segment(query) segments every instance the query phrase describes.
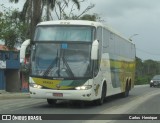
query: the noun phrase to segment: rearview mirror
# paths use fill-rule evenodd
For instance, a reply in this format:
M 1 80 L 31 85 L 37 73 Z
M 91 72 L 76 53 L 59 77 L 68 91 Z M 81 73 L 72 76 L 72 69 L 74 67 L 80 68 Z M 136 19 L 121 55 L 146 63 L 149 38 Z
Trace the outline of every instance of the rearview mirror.
M 91 59 L 93 60 L 97 60 L 98 58 L 98 50 L 99 44 L 98 40 L 94 40 L 92 44 L 91 55 Z

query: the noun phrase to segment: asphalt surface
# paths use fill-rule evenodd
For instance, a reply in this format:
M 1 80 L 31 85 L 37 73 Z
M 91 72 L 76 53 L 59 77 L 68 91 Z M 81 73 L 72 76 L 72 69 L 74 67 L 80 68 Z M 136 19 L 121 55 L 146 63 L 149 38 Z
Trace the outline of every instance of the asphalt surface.
M 27 93 L 21 95 L 20 93 L 16 94 L 17 93 L 8 93 L 8 95 L 10 95 L 8 99 L 2 93 L 3 97 L 4 98 L 0 98 L 0 114 L 4 113 L 7 114 L 59 114 L 146 114 L 150 114 L 154 113 L 159 114 L 160 112 L 160 93 L 159 88 L 150 88 L 148 84 L 143 86 L 137 86 L 130 92 L 130 96 L 126 98 L 115 97 L 107 98 L 107 101 L 101 106 L 96 106 L 91 103 L 88 104 L 83 108 L 80 107 L 79 104 L 67 102 L 64 101 L 60 102 L 54 107 L 48 105 L 45 99 L 33 99 L 29 98 L 29 94 Z M 50 122 L 55 123 L 103 123 L 153 123 L 159 123 L 160 121 L 132 120 L 115 120 L 117 121 L 111 120 L 86 120 L 88 121 L 80 120 L 75 120 L 77 121 L 72 120 L 66 121 L 68 120 L 55 120 L 53 121 L 45 121 L 46 123 Z M 20 97 L 16 99 L 12 98 L 16 95 Z M 16 123 L 21 121 L 14 121 Z M 36 121 L 39 122 L 44 122 L 42 121 Z M 24 98 L 19 98 L 22 96 Z M 27 121 L 30 122 L 32 121 Z
M 29 98 L 29 96 L 30 98 L 29 93 L 24 93 L 18 92 L 20 93 L 14 92 L 8 92 L 2 91 L 4 92 L 0 92 L 0 100 L 9 99 L 16 99 L 25 98 Z
M 135 109 L 127 113 L 132 114 L 133 117 L 135 113 L 135 116 L 140 114 L 143 114 L 145 115 L 146 113 L 146 116 L 150 117 L 154 117 L 153 118 L 158 116 L 159 118 L 160 116 L 159 116 L 160 114 L 160 94 L 156 94 L 158 95 L 153 95 L 155 96 L 151 97 L 144 102 L 134 108 Z M 131 120 L 121 120 L 109 122 L 107 123 L 160 123 L 160 120 L 140 120 L 133 119 Z M 142 117 L 143 115 L 142 116 L 140 115 L 140 118 L 142 119 Z

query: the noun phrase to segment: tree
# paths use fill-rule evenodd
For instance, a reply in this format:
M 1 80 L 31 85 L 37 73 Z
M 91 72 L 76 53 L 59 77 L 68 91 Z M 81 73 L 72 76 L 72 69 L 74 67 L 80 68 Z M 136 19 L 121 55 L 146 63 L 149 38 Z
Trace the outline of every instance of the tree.
M 147 84 L 151 79 L 154 75 L 159 74 L 160 74 L 160 62 L 152 60 L 148 60 L 142 61 L 140 58 L 136 57 L 136 74 L 135 79 L 136 77 L 135 84 Z
M 69 4 L 70 1 L 68 0 L 68 1 L 67 3 L 58 1 L 56 5 L 58 6 L 55 6 L 55 12 L 57 16 L 58 19 L 60 20 L 65 19 L 69 20 L 70 19 L 76 20 L 81 19 L 79 18 L 85 14 L 95 6 L 94 4 L 91 4 L 84 9 L 83 11 L 78 14 L 76 12 L 76 14 L 74 13 L 76 10 L 77 9 L 80 10 L 80 7 L 76 4 L 73 2 L 72 6 L 70 2 Z M 78 2 L 80 3 L 84 2 L 87 0 L 82 0 L 80 1 Z M 70 3 L 70 10 L 66 10 L 69 8 L 67 8 Z M 75 8 L 75 4 L 77 8 L 75 9 Z
M 43 0 L 43 5 L 47 7 L 43 7 L 47 9 L 45 10 L 46 12 L 46 19 L 44 20 L 48 20 L 47 21 L 52 19 L 53 21 L 53 19 L 51 14 L 54 10 L 56 14 L 58 19 L 62 19 L 64 12 L 64 11 L 69 5 L 69 4 L 73 3 L 73 7 L 75 5 L 79 11 L 80 7 L 80 3 L 79 0 Z
M 27 23 L 28 27 L 30 27 L 27 32 L 29 33 L 27 33 L 32 39 L 35 29 L 35 28 L 37 24 L 38 23 L 42 20 L 43 16 L 43 13 L 45 10 L 46 7 L 46 19 L 44 20 L 50 20 L 51 18 L 50 13 L 50 9 L 52 12 L 55 8 L 55 6 L 58 6 L 63 4 L 64 9 L 65 8 L 67 7 L 69 2 L 71 1 L 76 5 L 78 9 L 80 9 L 80 5 L 78 0 L 26 0 L 26 2 L 24 4 L 23 9 L 21 13 L 21 20 L 25 23 Z M 18 0 L 8 0 L 11 2 L 17 3 L 20 1 Z
M 18 0 L 8 0 L 11 2 L 18 3 L 20 1 Z
M 22 42 L 20 41 L 24 40 L 24 36 L 23 34 L 26 30 L 26 25 L 21 22 L 19 18 L 20 16 L 20 14 L 18 10 L 11 8 L 7 8 L 2 5 L 1 6 L 2 10 L 3 8 L 3 14 L 1 11 L 0 16 L 0 40 L 4 41 L 6 46 L 7 46 L 11 49 L 13 49 L 15 45 L 18 42 Z
M 143 65 L 144 63 L 144 70 L 146 74 L 147 75 L 152 76 L 156 74 L 157 74 L 157 73 L 159 70 L 158 66 L 157 68 L 158 64 L 156 61 L 151 60 L 147 60 L 145 61 L 144 61 Z
M 31 28 L 30 26 L 31 30 L 31 40 L 32 38 L 33 37 L 36 25 L 40 22 L 42 13 L 41 12 L 42 7 L 41 6 L 41 0 L 33 0 L 33 8 L 34 8 L 31 20 Z
M 140 58 L 136 57 L 136 76 L 142 76 L 143 74 L 143 62 Z
M 24 22 L 22 23 L 27 23 L 28 27 L 29 27 L 27 33 L 30 38 L 32 38 L 35 30 L 35 28 L 37 24 L 38 23 L 40 22 L 42 14 L 42 10 L 43 12 L 41 2 L 43 0 L 26 0 L 25 4 L 24 2 L 23 11 L 22 9 L 20 16 L 21 14 L 20 18 L 21 17 L 20 19 Z M 18 0 L 8 0 L 11 2 L 17 3 L 20 1 Z
M 96 21 L 96 16 L 94 15 L 85 14 L 85 15 L 79 18 L 82 20 L 87 20 Z
M 81 20 L 85 20 L 96 21 L 100 22 L 105 21 L 100 18 L 102 17 L 99 17 L 99 15 L 95 13 L 92 15 L 86 14 L 79 18 Z
M 51 18 L 50 17 L 50 10 L 53 10 L 55 6 L 56 2 L 56 0 L 43 0 L 43 5 L 47 6 L 46 7 L 46 19 L 48 22 Z

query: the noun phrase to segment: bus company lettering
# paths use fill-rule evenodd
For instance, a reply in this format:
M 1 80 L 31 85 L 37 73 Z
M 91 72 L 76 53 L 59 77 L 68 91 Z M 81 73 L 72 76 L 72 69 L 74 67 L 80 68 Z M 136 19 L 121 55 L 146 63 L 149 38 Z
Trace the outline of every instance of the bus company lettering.
M 51 81 L 43 81 L 44 84 L 53 84 L 53 82 Z

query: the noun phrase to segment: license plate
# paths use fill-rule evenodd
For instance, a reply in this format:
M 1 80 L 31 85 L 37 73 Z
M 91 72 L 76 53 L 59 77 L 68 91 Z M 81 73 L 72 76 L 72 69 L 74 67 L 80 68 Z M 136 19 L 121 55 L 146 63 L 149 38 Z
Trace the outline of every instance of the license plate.
M 58 97 L 63 97 L 63 93 L 53 93 L 53 96 Z

